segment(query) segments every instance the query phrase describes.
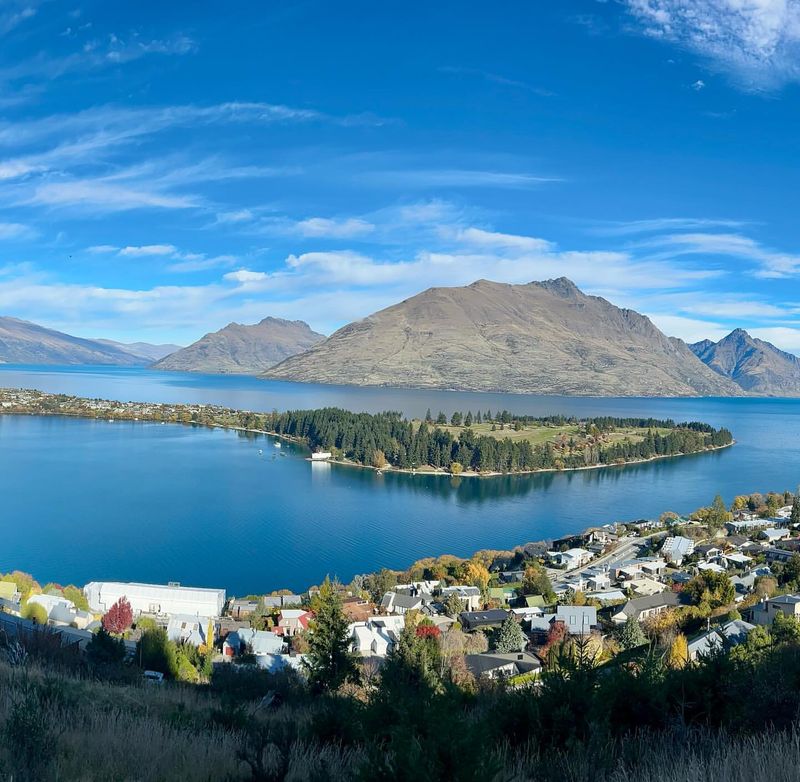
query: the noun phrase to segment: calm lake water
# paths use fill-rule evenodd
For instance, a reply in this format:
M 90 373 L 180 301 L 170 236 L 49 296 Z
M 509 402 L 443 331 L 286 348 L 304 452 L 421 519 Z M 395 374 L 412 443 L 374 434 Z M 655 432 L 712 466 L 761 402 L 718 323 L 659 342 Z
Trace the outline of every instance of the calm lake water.
M 467 555 L 480 548 L 504 548 L 581 529 L 591 524 L 659 515 L 663 510 L 690 511 L 721 493 L 728 502 L 735 494 L 793 488 L 800 482 L 800 400 L 728 399 L 595 399 L 317 386 L 246 378 L 154 372 L 143 369 L 0 367 L 0 386 L 35 388 L 84 396 L 143 401 L 208 402 L 261 411 L 336 405 L 359 411 L 401 410 L 408 415 L 498 408 L 526 414 L 628 415 L 700 420 L 733 430 L 737 445 L 719 452 L 626 467 L 568 473 L 480 479 L 375 474 L 367 470 L 306 462 L 303 451 L 285 444 L 278 450 L 271 438 L 182 426 L 30 417 L 0 416 L 0 484 L 2 491 L 0 570 L 23 568 L 43 581 L 84 583 L 96 579 L 136 580 L 225 587 L 233 594 L 310 586 L 329 574 L 348 580 L 356 573 L 384 567 L 403 568 L 419 557 L 444 553 Z

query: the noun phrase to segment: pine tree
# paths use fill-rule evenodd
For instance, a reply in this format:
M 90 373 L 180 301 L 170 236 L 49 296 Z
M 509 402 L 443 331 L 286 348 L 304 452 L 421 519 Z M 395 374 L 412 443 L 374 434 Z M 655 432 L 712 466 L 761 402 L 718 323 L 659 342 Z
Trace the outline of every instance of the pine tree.
M 351 642 L 348 632 L 348 622 L 343 612 L 341 598 L 334 584 L 326 577 L 318 593 L 312 600 L 311 609 L 314 617 L 310 624 L 308 657 L 304 663 L 310 686 L 317 691 L 336 691 L 344 682 L 357 679 L 357 671 L 355 659 L 350 649 Z
M 444 413 L 445 412 L 440 411 L 437 416 L 437 417 L 436 421 L 437 425 L 446 425 L 447 423 L 447 419 Z
M 472 426 L 473 422 L 473 417 L 471 411 L 468 411 L 464 420 L 464 425 L 468 428 Z
M 519 623 L 514 618 L 510 613 L 496 633 L 494 641 L 494 646 L 495 650 L 501 653 L 509 653 L 522 651 L 527 644 L 527 639 Z
M 432 409 L 428 408 L 425 417 L 425 422 L 429 424 L 433 422 L 431 410 Z
M 790 519 L 791 524 L 800 524 L 800 485 L 796 492 L 792 501 L 792 505 Z
M 634 649 L 647 643 L 647 639 L 643 631 L 639 622 L 634 617 L 628 617 L 620 632 L 619 639 L 620 644 L 625 650 Z

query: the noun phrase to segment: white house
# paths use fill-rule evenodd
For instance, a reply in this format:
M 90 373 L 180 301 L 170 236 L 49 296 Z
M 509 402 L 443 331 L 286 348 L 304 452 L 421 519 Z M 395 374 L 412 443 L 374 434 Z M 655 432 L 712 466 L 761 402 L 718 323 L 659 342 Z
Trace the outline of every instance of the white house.
M 593 556 L 591 552 L 581 548 L 573 548 L 563 552 L 554 551 L 548 552 L 548 558 L 556 564 L 563 567 L 567 570 L 572 570 L 580 567 L 590 562 Z
M 365 657 L 385 657 L 394 647 L 405 625 L 405 620 L 403 616 L 374 617 L 365 622 L 361 622 L 350 625 L 353 652 Z
M 771 544 L 790 537 L 790 530 L 786 528 L 769 528 L 762 530 L 759 534 L 759 538 L 764 539 Z
M 56 626 L 66 626 L 73 625 L 79 629 L 85 629 L 94 622 L 94 617 L 89 613 L 77 609 L 72 601 L 60 595 L 38 594 L 29 597 L 28 603 L 39 605 L 46 611 L 49 623 Z
M 442 599 L 446 599 L 449 595 L 455 595 L 461 600 L 465 611 L 477 611 L 481 606 L 481 595 L 480 590 L 477 586 L 455 585 L 456 586 L 445 587 L 441 589 L 441 595 Z
M 665 539 L 661 550 L 661 554 L 664 559 L 677 565 L 681 564 L 684 558 L 692 554 L 695 546 L 694 541 L 689 538 L 681 536 L 670 536 Z
M 226 593 L 224 589 L 191 588 L 176 584 L 160 585 L 118 582 L 91 582 L 83 588 L 92 611 L 104 613 L 123 596 L 131 605 L 135 615 L 142 614 L 189 616 L 198 617 L 218 617 L 222 615 L 226 601 Z
M 192 645 L 196 647 L 207 644 L 208 627 L 211 622 L 210 618 L 206 617 L 184 616 L 178 616 L 172 615 L 169 620 L 167 627 L 167 635 L 170 640 L 181 645 L 183 643 Z M 210 643 L 213 643 L 213 636 Z

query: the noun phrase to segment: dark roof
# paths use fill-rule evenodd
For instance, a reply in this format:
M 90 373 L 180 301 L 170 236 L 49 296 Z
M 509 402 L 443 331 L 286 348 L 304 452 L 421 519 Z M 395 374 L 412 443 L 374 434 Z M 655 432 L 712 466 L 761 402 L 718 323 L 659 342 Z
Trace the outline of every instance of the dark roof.
M 538 657 L 525 651 L 511 653 L 487 653 L 466 655 L 465 660 L 467 667 L 474 676 L 478 677 L 484 674 L 514 662 L 517 673 L 523 673 L 541 668 L 541 662 Z
M 681 601 L 679 595 L 673 592 L 670 591 L 648 596 L 632 599 L 627 602 L 621 611 L 627 616 L 637 618 L 643 611 L 663 606 L 676 607 L 680 605 Z
M 502 623 L 509 615 L 507 611 L 500 609 L 490 609 L 485 611 L 461 612 L 459 616 L 462 623 L 477 624 L 485 624 L 498 622 Z

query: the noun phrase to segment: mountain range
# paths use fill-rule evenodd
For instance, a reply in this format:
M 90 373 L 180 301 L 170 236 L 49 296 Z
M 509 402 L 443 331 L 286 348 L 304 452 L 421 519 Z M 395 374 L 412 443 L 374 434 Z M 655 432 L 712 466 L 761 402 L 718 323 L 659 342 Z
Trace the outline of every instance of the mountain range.
M 114 365 L 125 366 L 148 365 L 153 359 L 145 355 L 149 351 L 157 351 L 163 346 L 154 346 L 143 343 L 128 345 L 105 340 L 87 339 L 73 336 L 26 321 L 10 317 L 0 317 L 0 363 L 71 365 Z
M 561 278 L 521 285 L 503 284 L 481 280 L 464 287 L 433 288 L 346 326 L 306 352 L 287 359 L 265 373 L 266 377 L 298 381 L 377 386 L 398 386 L 558 395 L 638 396 L 733 396 L 743 392 L 733 380 L 710 369 L 681 340 L 668 338 L 646 317 L 628 309 L 620 309 L 602 298 L 584 294 L 569 279 Z
M 323 340 L 324 336 L 315 332 L 303 321 L 298 320 L 292 321 L 268 317 L 253 326 L 232 323 L 217 331 L 206 335 L 194 343 L 165 357 L 153 364 L 153 368 L 163 370 L 241 374 L 258 374 L 289 357 L 306 350 Z
M 0 363 L 67 364 L 146 366 L 165 370 L 241 374 L 305 382 L 583 396 L 800 396 L 800 359 L 738 328 L 716 343 L 708 339 L 691 345 L 662 333 L 648 318 L 632 310 L 619 308 L 602 298 L 585 294 L 564 278 L 516 285 L 481 280 L 464 287 L 433 288 L 343 327 L 327 338 L 313 331 L 307 323 L 268 317 L 253 326 L 232 323 L 186 347 L 79 338 L 12 317 L 0 317 Z
M 696 356 L 715 372 L 734 381 L 744 390 L 753 394 L 767 396 L 800 396 L 800 358 L 779 349 L 770 343 L 751 336 L 744 329 L 736 329 L 717 343 L 705 340 L 688 346 Z

